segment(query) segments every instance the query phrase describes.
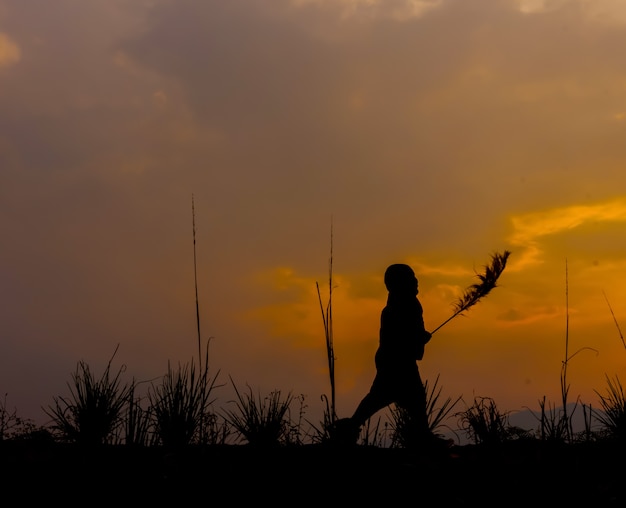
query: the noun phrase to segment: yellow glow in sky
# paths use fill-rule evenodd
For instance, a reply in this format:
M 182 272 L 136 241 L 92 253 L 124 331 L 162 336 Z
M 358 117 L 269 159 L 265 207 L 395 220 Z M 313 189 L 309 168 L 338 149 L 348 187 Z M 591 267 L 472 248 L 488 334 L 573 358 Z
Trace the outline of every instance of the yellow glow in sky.
M 18 45 L 9 37 L 5 34 L 0 32 L 0 68 L 9 66 L 18 62 L 21 57 L 21 53 Z

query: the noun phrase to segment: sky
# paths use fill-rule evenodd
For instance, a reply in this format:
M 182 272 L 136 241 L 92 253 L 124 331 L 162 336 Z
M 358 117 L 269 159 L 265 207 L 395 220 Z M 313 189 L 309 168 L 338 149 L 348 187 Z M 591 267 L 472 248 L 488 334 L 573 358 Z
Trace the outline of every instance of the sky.
M 42 410 L 69 393 L 68 382 L 81 361 L 99 377 L 108 363 L 147 388 L 173 367 L 197 361 L 199 342 L 218 381 L 216 408 L 232 405 L 232 385 L 264 395 L 274 391 L 305 397 L 307 417 L 318 423 L 330 390 L 322 309 L 332 301 L 337 414 L 349 417 L 373 380 L 380 314 L 387 298 L 382 276 L 389 263 L 407 263 L 417 272 L 426 328 L 433 330 L 451 315 L 456 301 L 497 253 L 512 252 L 497 287 L 474 307 L 436 331 L 419 366 L 423 379 L 469 407 L 475 397 L 491 397 L 502 411 L 538 410 L 541 399 L 559 407 L 561 370 L 566 358 L 569 398 L 597 407 L 609 379 L 624 375 L 626 350 L 619 325 L 626 325 L 626 5 L 620 0 L 91 0 L 0 0 L 0 389 L 7 407 L 40 424 L 49 420 Z

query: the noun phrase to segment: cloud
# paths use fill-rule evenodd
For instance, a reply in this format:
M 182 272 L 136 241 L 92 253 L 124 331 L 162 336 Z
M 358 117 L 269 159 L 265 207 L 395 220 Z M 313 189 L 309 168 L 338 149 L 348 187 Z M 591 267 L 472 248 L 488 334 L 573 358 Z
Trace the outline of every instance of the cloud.
M 552 12 L 565 7 L 573 6 L 583 14 L 586 18 L 594 21 L 614 24 L 626 22 L 626 6 L 623 1 L 619 0 L 514 0 L 520 12 L 527 14 L 540 14 Z
M 12 66 L 20 61 L 22 55 L 21 50 L 17 43 L 5 33 L 0 32 L 0 68 Z
M 516 0 L 520 12 L 527 14 L 532 14 L 541 13 L 554 10 L 559 8 L 569 1 L 567 0 Z
M 348 279 L 340 275 L 333 275 L 332 295 L 328 286 L 328 280 L 316 281 L 309 277 L 297 274 L 293 268 L 281 267 L 259 274 L 255 282 L 266 288 L 273 302 L 250 310 L 243 318 L 264 322 L 270 327 L 272 336 L 292 340 L 295 347 L 310 347 L 319 343 L 324 334 L 323 320 L 328 314 L 330 305 L 331 316 L 339 308 L 343 317 L 348 316 L 353 325 L 350 330 L 342 330 L 344 320 L 340 319 L 335 324 L 349 340 L 359 342 L 371 335 L 371 330 L 375 330 L 381 303 L 384 299 L 384 287 L 381 280 L 379 291 L 381 296 L 377 298 L 360 295 Z M 363 321 L 367 322 L 369 326 L 364 326 Z
M 511 245 L 520 247 L 524 250 L 517 261 L 517 270 L 529 264 L 540 263 L 543 250 L 541 243 L 542 239 L 575 229 L 587 224 L 593 223 L 600 224 L 626 222 L 626 198 L 617 199 L 592 205 L 575 205 L 535 212 L 511 217 L 511 223 L 514 230 L 509 239 Z
M 300 7 L 312 5 L 339 9 L 343 18 L 390 18 L 399 21 L 405 21 L 421 17 L 433 10 L 442 6 L 445 0 L 333 0 L 291 0 L 293 5 Z
M 497 320 L 504 322 L 508 325 L 516 327 L 522 325 L 526 325 L 559 319 L 563 316 L 564 309 L 558 306 L 542 306 L 537 305 L 524 307 L 524 311 L 518 308 L 510 308 L 497 316 Z

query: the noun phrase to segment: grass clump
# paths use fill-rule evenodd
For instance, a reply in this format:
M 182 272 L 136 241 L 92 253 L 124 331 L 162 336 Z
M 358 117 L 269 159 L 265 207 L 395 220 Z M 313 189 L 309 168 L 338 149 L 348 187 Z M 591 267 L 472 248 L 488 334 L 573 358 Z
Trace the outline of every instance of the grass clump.
M 572 421 L 575 411 L 575 407 L 568 412 L 565 405 L 558 410 L 554 404 L 548 403 L 545 397 L 539 401 L 541 412 L 539 419 L 540 426 L 539 431 L 539 436 L 542 441 L 556 443 L 572 442 L 573 430 Z
M 154 435 L 151 431 L 151 415 L 149 410 L 144 409 L 141 405 L 142 399 L 135 396 L 135 387 L 133 386 L 129 394 L 128 401 L 124 423 L 125 444 L 131 446 L 148 446 L 154 444 Z
M 472 405 L 465 410 L 457 414 L 460 424 L 460 428 L 465 431 L 469 439 L 478 445 L 495 446 L 527 435 L 527 431 L 509 424 L 509 412 L 504 412 L 499 410 L 494 400 L 489 397 L 475 397 Z
M 248 393 L 241 393 L 231 377 L 231 381 L 238 400 L 230 401 L 235 403 L 235 409 L 224 409 L 225 420 L 230 424 L 243 440 L 252 446 L 267 447 L 290 444 L 300 441 L 298 425 L 293 426 L 290 416 L 290 408 L 295 396 L 289 393 L 284 397 L 280 390 L 273 391 L 263 398 L 260 393 L 256 396 L 248 385 Z
M 438 375 L 431 388 L 427 379 L 423 385 L 426 392 L 426 411 L 428 416 L 429 430 L 436 436 L 442 436 L 438 429 L 446 427 L 445 422 L 451 412 L 461 399 L 460 396 L 453 400 L 451 397 L 447 397 L 440 403 L 442 387 L 438 386 L 439 377 Z M 419 444 L 419 440 L 424 436 L 417 436 L 415 432 L 416 425 L 411 420 L 410 416 L 407 411 L 398 406 L 394 406 L 391 410 L 391 447 L 409 448 Z
M 0 402 L 0 443 L 4 441 L 16 440 L 31 437 L 38 433 L 46 431 L 44 429 L 38 428 L 30 419 L 26 419 L 19 416 L 15 407 L 11 410 L 7 409 L 7 400 L 8 394 L 5 393 L 4 398 Z
M 618 377 L 612 379 L 607 376 L 607 384 L 608 386 L 606 395 L 596 392 L 600 398 L 600 403 L 602 411 L 595 411 L 594 413 L 599 422 L 602 424 L 607 437 L 618 439 L 621 441 L 626 441 L 626 395 L 623 387 Z
M 111 443 L 114 439 L 123 421 L 122 417 L 124 408 L 132 391 L 134 383 L 122 385 L 120 377 L 126 367 L 122 366 L 113 376 L 111 370 L 112 357 L 109 361 L 105 370 L 100 378 L 96 379 L 88 366 L 84 361 L 80 361 L 75 372 L 72 376 L 72 382 L 67 384 L 71 393 L 69 397 L 54 397 L 54 405 L 44 410 L 52 419 L 52 429 L 60 435 L 61 439 L 83 445 L 101 445 Z
M 175 371 L 168 362 L 168 373 L 163 377 L 161 385 L 153 385 L 148 393 L 152 426 L 156 441 L 164 446 L 177 448 L 191 444 L 203 444 L 209 440 L 209 435 L 215 437 L 214 433 L 206 431 L 213 428 L 217 417 L 212 410 L 212 404 L 216 400 L 212 398 L 219 372 L 213 376 L 209 374 L 208 361 L 198 374 L 193 360 L 191 363 L 180 365 Z

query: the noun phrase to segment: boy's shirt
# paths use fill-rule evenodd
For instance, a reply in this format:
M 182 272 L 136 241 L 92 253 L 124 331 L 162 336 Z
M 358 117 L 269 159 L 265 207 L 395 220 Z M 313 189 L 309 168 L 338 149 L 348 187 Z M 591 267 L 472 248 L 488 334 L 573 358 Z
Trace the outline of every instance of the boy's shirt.
M 381 314 L 381 322 L 379 338 L 379 348 L 376 354 L 377 364 L 386 365 L 398 365 L 409 364 L 414 365 L 414 361 L 423 359 L 425 345 L 430 339 L 430 334 L 425 330 L 422 306 L 417 297 L 397 301 L 389 301 Z

